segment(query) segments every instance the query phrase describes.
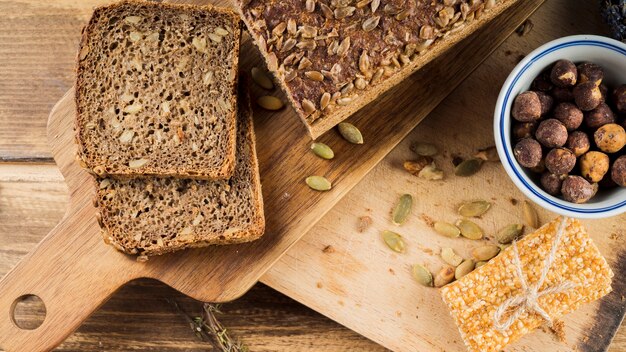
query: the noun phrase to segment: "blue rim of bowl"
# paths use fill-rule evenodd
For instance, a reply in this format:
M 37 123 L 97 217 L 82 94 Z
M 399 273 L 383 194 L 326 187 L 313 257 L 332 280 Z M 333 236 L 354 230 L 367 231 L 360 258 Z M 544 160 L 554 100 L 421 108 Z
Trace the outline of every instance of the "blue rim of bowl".
M 500 137 L 504 146 L 507 141 L 504 128 L 505 114 L 506 107 L 510 98 L 513 88 L 521 77 L 537 60 L 550 53 L 566 47 L 583 45 L 603 47 L 618 52 L 626 57 L 626 49 L 624 49 L 609 43 L 593 40 L 576 40 L 569 42 L 563 43 L 547 49 L 538 53 L 529 61 L 525 65 L 518 73 L 509 85 L 502 104 L 502 108 L 500 114 Z M 617 204 L 601 208 L 587 209 L 583 209 L 564 205 L 556 202 L 546 197 L 535 189 L 536 188 L 530 185 L 520 173 L 513 162 L 510 154 L 508 148 L 502 148 L 506 156 L 509 165 L 520 182 L 531 192 L 542 200 L 557 208 L 573 212 L 584 214 L 601 213 L 615 210 L 626 205 L 626 200 Z

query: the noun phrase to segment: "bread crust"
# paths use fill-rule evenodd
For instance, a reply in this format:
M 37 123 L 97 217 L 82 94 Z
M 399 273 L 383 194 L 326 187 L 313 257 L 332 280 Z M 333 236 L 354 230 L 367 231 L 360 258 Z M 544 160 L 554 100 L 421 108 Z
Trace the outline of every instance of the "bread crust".
M 235 167 L 236 131 L 236 108 L 232 109 L 231 115 L 227 118 L 230 122 L 228 129 L 229 149 L 223 159 L 223 163 L 217 168 L 195 169 L 190 169 L 183 166 L 155 167 L 143 167 L 139 169 L 133 169 L 128 167 L 118 168 L 112 172 L 96 168 L 96 163 L 87 157 L 85 141 L 81 136 L 81 125 L 87 118 L 81 108 L 80 102 L 82 93 L 80 88 L 86 85 L 81 73 L 84 68 L 81 64 L 81 54 L 87 45 L 90 37 L 96 26 L 95 20 L 100 12 L 111 10 L 125 6 L 150 6 L 167 9 L 175 9 L 183 11 L 192 11 L 203 10 L 231 17 L 236 26 L 233 31 L 234 38 L 233 59 L 231 70 L 231 76 L 236 78 L 229 83 L 230 96 L 229 102 L 232 107 L 237 107 L 237 76 L 241 36 L 241 21 L 238 14 L 231 9 L 208 5 L 201 5 L 159 3 L 141 0 L 125 0 L 114 4 L 96 7 L 88 24 L 83 27 L 76 59 L 75 71 L 76 75 L 75 104 L 77 108 L 74 128 L 77 147 L 77 160 L 81 166 L 94 176 L 103 177 L 111 177 L 120 179 L 137 178 L 155 176 L 166 176 L 208 180 L 226 179 L 232 176 Z

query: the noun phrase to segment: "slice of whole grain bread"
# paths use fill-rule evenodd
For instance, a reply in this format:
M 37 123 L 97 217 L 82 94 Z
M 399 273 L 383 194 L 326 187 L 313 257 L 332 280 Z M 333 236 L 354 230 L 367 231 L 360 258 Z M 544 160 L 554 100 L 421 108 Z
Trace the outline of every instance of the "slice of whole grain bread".
M 236 129 L 236 92 L 238 57 L 241 27 L 239 18 L 233 11 L 206 6 L 175 5 L 140 1 L 125 1 L 96 9 L 89 23 L 84 29 L 78 56 L 76 91 L 77 118 L 75 127 L 79 158 L 82 165 L 98 176 L 112 175 L 118 178 L 141 177 L 155 175 L 205 179 L 225 179 L 233 174 L 235 159 Z
M 185 248 L 206 246 L 214 244 L 226 244 L 247 242 L 259 238 L 264 232 L 265 224 L 260 179 L 257 160 L 250 102 L 247 94 L 240 94 L 239 103 L 237 145 L 237 160 L 233 177 L 227 180 L 216 180 L 212 181 L 174 178 L 147 178 L 125 179 L 103 178 L 97 179 L 96 203 L 99 211 L 99 219 L 105 241 L 113 245 L 118 249 L 129 254 L 137 254 L 144 258 Z

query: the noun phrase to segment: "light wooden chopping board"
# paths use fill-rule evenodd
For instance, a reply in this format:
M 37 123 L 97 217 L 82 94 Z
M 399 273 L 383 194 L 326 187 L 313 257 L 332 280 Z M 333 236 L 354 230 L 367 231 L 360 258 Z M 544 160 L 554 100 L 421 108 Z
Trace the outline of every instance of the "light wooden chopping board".
M 452 222 L 459 218 L 455 209 L 460 202 L 472 199 L 484 199 L 494 202 L 492 209 L 477 222 L 491 237 L 501 227 L 510 223 L 523 222 L 521 202 L 525 199 L 509 179 L 499 163 L 487 163 L 476 176 L 468 178 L 454 177 L 452 169 L 452 155 L 471 156 L 477 149 L 493 145 L 492 126 L 493 110 L 500 86 L 521 55 L 550 40 L 561 36 L 580 33 L 602 33 L 596 2 L 553 0 L 545 3 L 532 18 L 535 27 L 524 38 L 514 35 L 502 46 L 346 196 L 263 277 L 263 282 L 394 351 L 465 351 L 464 346 L 453 322 L 436 289 L 422 287 L 411 278 L 410 268 L 414 263 L 426 264 L 434 273 L 444 265 L 438 254 L 442 247 L 452 247 L 465 258 L 470 258 L 470 249 L 480 244 L 472 240 L 446 238 L 437 234 L 419 216 L 423 214 L 437 220 Z M 585 222 L 592 237 L 615 271 L 614 292 L 601 301 L 588 305 L 566 317 L 566 344 L 558 343 L 550 334 L 538 332 L 528 335 L 507 350 L 512 351 L 602 351 L 607 348 L 624 315 L 626 286 L 621 280 L 626 274 L 626 214 L 610 219 Z M 402 162 L 415 156 L 408 148 L 415 141 L 432 142 L 443 151 L 435 160 L 447 173 L 444 181 L 423 181 L 402 170 Z M 412 216 L 404 226 L 393 226 L 390 221 L 390 211 L 402 193 L 413 194 L 415 201 Z M 400 255 L 389 250 L 381 240 L 380 232 L 387 228 L 403 235 L 407 244 L 407 252 Z M 371 216 L 373 225 L 363 233 L 356 231 L 359 216 Z M 542 223 L 550 220 L 556 215 L 540 210 Z

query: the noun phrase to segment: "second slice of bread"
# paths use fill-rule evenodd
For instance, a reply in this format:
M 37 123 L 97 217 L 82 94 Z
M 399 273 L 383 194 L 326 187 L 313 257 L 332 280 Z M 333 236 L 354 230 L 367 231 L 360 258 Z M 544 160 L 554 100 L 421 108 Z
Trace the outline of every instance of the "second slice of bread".
M 82 164 L 98 176 L 112 175 L 118 178 L 141 177 L 153 175 L 206 179 L 222 179 L 230 177 L 234 172 L 236 135 L 236 89 L 238 58 L 241 27 L 239 17 L 229 10 L 205 6 L 173 5 L 139 1 L 127 1 L 96 9 L 83 33 L 78 60 L 76 91 L 77 114 L 76 127 L 79 155 Z

